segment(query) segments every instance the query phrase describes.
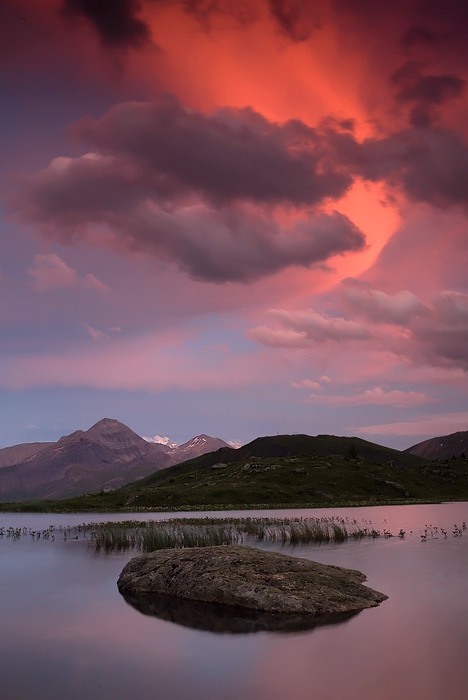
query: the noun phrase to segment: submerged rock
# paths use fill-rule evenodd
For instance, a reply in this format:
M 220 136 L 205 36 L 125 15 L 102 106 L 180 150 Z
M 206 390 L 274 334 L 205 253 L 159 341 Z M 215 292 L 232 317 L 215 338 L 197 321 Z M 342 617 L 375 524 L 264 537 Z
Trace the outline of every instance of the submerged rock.
M 245 546 L 214 546 L 210 547 L 159 550 L 132 559 L 123 569 L 118 581 L 119 591 L 126 597 L 131 596 L 133 605 L 140 595 L 147 598 L 148 594 L 158 594 L 183 600 L 227 606 L 234 612 L 241 610 L 266 613 L 278 616 L 300 616 L 315 617 L 352 612 L 375 606 L 388 597 L 361 584 L 366 578 L 361 572 L 340 567 L 321 564 L 308 560 L 274 552 L 270 552 Z

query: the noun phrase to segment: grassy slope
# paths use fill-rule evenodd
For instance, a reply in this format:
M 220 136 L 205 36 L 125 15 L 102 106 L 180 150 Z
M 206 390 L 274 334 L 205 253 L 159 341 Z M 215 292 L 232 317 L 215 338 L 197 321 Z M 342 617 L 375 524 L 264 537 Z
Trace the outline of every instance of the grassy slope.
M 415 467 L 425 462 L 420 458 L 357 438 L 341 437 L 322 435 L 314 437 L 300 434 L 296 435 L 284 435 L 258 438 L 239 449 L 225 448 L 209 453 L 174 466 L 154 473 L 134 484 L 150 486 L 180 475 L 209 468 L 213 465 L 219 463 L 227 464 L 244 461 L 253 458 L 285 458 L 297 456 L 304 456 L 311 457 L 337 455 L 346 456 L 353 446 L 360 458 L 380 464 L 392 462 L 394 467 Z
M 402 468 L 338 456 L 296 456 L 277 458 L 253 458 L 228 464 L 216 463 L 194 469 L 195 460 L 164 470 L 165 479 L 162 472 L 110 493 L 89 495 L 64 501 L 3 505 L 2 510 L 20 510 L 65 512 L 95 510 L 109 511 L 151 509 L 156 508 L 174 510 L 187 508 L 246 507 L 283 505 L 324 506 L 339 504 L 377 503 L 407 501 L 468 500 L 468 459 L 450 460 L 444 463 Z

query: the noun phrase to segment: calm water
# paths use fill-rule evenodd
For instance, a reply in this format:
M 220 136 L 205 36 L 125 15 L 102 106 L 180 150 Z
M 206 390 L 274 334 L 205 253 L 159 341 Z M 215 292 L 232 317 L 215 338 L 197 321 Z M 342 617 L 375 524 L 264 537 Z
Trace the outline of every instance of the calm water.
M 287 548 L 268 546 L 294 555 L 361 570 L 368 576 L 368 584 L 390 596 L 380 607 L 366 610 L 345 622 L 304 632 L 284 633 L 221 634 L 193 629 L 142 614 L 122 600 L 115 585 L 122 567 L 134 554 L 97 555 L 81 541 L 42 541 L 0 539 L 0 688 L 4 700 L 235 700 L 383 700 L 467 700 L 468 691 L 468 530 L 460 538 L 452 535 L 453 526 L 468 522 L 468 503 L 429 506 L 410 506 L 304 511 L 256 511 L 250 515 L 344 515 L 397 533 L 401 527 L 407 531 L 406 539 L 393 538 L 341 544 Z M 47 526 L 126 518 L 121 513 L 116 516 L 0 514 L 0 526 L 21 525 L 41 530 Z M 429 537 L 422 543 L 420 534 L 429 525 L 446 528 L 449 537 Z M 147 519 L 170 517 L 151 513 Z

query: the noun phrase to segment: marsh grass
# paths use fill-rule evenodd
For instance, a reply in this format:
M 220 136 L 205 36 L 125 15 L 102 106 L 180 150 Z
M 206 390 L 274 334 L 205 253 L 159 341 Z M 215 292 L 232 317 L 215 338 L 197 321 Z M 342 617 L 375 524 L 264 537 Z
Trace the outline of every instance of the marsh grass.
M 136 550 L 147 552 L 167 548 L 178 548 L 208 546 L 238 543 L 242 541 L 241 533 L 232 526 L 228 525 L 209 525 L 185 524 L 182 519 L 180 522 L 158 521 L 145 522 L 105 523 L 92 527 L 89 538 L 97 551 L 103 550 L 107 552 L 115 551 Z
M 102 523 L 98 525 L 88 526 L 90 534 L 89 539 L 97 551 L 103 550 L 107 552 L 128 550 L 153 551 L 157 549 L 237 544 L 245 544 L 246 540 L 280 542 L 284 544 L 298 545 L 312 543 L 344 542 L 350 538 L 356 539 L 375 536 L 371 531 L 357 527 L 357 522 L 336 518 L 286 518 L 188 518 L 145 522 L 131 521 Z
M 148 552 L 166 548 L 177 548 L 240 544 L 267 541 L 296 546 L 314 543 L 343 543 L 349 540 L 388 538 L 395 536 L 386 528 L 382 530 L 376 529 L 370 521 L 363 521 L 365 526 L 360 526 L 357 520 L 335 516 L 316 518 L 270 518 L 266 517 L 228 518 L 207 517 L 203 518 L 175 518 L 157 521 L 143 521 L 131 520 L 64 527 L 51 525 L 47 529 L 39 531 L 23 527 L 0 527 L 0 540 L 5 537 L 16 540 L 29 535 L 33 540 L 48 539 L 54 540 L 60 536 L 65 540 L 84 540 L 98 552 L 126 551 L 131 550 Z M 421 539 L 438 538 L 439 533 L 447 539 L 447 530 L 427 524 Z M 454 525 L 453 536 L 461 537 L 467 529 L 464 521 L 462 526 Z M 401 529 L 396 536 L 403 539 L 407 533 Z

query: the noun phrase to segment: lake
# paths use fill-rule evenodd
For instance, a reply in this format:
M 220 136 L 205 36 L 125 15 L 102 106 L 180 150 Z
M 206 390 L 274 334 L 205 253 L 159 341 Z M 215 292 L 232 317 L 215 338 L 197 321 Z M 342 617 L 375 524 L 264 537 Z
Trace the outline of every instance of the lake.
M 9 700 L 260 700 L 415 700 L 467 700 L 468 688 L 468 530 L 455 537 L 452 529 L 468 521 L 468 503 L 317 510 L 231 512 L 236 516 L 345 516 L 395 533 L 404 528 L 406 538 L 370 539 L 334 544 L 287 547 L 270 543 L 261 546 L 321 562 L 357 569 L 367 574 L 368 585 L 390 596 L 379 607 L 365 610 L 345 621 L 300 632 L 215 633 L 192 628 L 142 614 L 123 600 L 115 585 L 122 567 L 135 553 L 96 554 L 84 541 L 67 539 L 58 531 L 55 540 L 34 540 L 29 536 L 0 538 L 0 672 L 2 699 Z M 23 526 L 41 530 L 51 525 L 70 525 L 107 520 L 162 519 L 185 514 L 0 514 L 0 527 Z M 203 512 L 198 515 L 229 515 Z M 420 537 L 427 530 L 426 542 Z M 446 539 L 439 528 L 447 530 Z

